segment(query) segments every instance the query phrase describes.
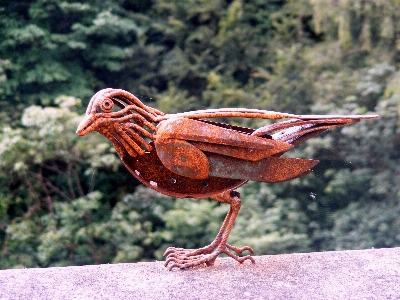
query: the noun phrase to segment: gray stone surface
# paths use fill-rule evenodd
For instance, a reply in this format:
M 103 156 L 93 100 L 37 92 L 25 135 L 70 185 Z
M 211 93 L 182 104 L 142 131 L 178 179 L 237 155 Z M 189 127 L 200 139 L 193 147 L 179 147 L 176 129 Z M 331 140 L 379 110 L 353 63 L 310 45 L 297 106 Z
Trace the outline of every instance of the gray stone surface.
M 252 265 L 247 262 L 241 266 L 229 258 L 218 258 L 214 267 L 200 267 L 188 270 L 175 270 L 169 273 L 163 266 L 163 262 L 104 265 L 37 269 L 0 270 L 0 299 L 175 299 L 341 299 L 400 299 L 400 248 L 347 251 L 261 256 L 255 258 L 256 264 Z

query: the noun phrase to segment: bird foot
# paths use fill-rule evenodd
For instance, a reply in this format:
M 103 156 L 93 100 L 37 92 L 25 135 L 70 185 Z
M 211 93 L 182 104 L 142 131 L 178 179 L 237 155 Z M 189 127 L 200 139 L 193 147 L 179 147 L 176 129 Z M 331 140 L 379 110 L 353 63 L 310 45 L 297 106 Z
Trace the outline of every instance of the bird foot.
M 166 256 L 166 260 L 165 265 L 170 271 L 174 268 L 186 269 L 189 268 L 204 264 L 207 266 L 213 266 L 216 259 L 222 253 L 226 254 L 234 259 L 240 263 L 242 263 L 247 260 L 249 260 L 253 263 L 255 263 L 254 259 L 249 255 L 242 257 L 237 256 L 246 250 L 252 253 L 255 253 L 251 247 L 247 246 L 240 248 L 235 247 L 228 244 L 221 244 L 217 246 L 211 245 L 198 249 L 189 249 L 170 247 L 165 251 L 164 256 Z M 238 255 L 233 254 L 231 251 L 235 251 Z

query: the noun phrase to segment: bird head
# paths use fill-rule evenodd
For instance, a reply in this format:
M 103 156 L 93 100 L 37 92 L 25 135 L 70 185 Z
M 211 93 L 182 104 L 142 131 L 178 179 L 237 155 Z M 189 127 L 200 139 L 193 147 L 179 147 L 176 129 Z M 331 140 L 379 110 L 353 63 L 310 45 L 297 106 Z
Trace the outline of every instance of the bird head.
M 93 131 L 96 131 L 103 135 L 112 142 L 118 153 L 121 156 L 128 154 L 135 157 L 139 154 L 144 154 L 145 150 L 152 150 L 146 139 L 152 139 L 152 133 L 155 129 L 155 123 L 157 123 L 157 117 L 163 116 L 163 113 L 144 104 L 136 97 L 127 91 L 109 88 L 101 90 L 94 95 L 90 101 L 84 118 L 79 125 L 76 132 L 79 136 L 83 136 Z

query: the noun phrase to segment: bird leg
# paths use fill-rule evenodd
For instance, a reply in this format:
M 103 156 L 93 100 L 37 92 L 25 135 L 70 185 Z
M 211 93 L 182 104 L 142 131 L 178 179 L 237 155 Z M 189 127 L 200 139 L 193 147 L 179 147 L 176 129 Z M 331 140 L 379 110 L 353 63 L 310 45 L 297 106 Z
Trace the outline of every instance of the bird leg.
M 253 248 L 247 246 L 240 248 L 227 244 L 227 240 L 239 211 L 241 206 L 240 194 L 235 191 L 227 191 L 212 197 L 212 199 L 221 202 L 230 204 L 230 208 L 216 237 L 212 243 L 205 247 L 197 249 L 188 249 L 169 247 L 164 254 L 167 258 L 165 265 L 170 270 L 176 267 L 177 268 L 184 269 L 204 264 L 208 266 L 213 266 L 216 259 L 219 255 L 223 253 L 231 257 L 242 264 L 245 260 L 249 260 L 253 263 L 255 263 L 254 259 L 250 256 L 238 257 L 242 252 L 247 250 L 254 254 Z M 237 255 L 233 254 L 232 251 L 236 253 Z

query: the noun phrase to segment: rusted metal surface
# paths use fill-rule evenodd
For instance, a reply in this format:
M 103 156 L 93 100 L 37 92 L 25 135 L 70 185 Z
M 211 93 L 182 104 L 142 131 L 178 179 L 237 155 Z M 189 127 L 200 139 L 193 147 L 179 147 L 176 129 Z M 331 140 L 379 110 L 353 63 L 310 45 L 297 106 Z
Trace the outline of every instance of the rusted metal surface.
M 244 251 L 254 252 L 249 246 L 238 248 L 226 243 L 241 205 L 240 194 L 234 190 L 249 180 L 276 183 L 307 175 L 319 161 L 308 159 L 279 157 L 296 145 L 329 129 L 366 119 L 377 118 L 377 115 L 351 115 L 347 116 L 311 115 L 297 115 L 254 109 L 214 109 L 172 114 L 167 114 L 145 105 L 135 96 L 124 90 L 104 89 L 95 94 L 88 105 L 85 117 L 78 127 L 77 134 L 82 136 L 94 131 L 99 132 L 112 142 L 123 163 L 133 176 L 147 186 L 163 194 L 174 197 L 208 198 L 231 205 L 229 211 L 214 241 L 204 248 L 196 249 L 168 248 L 164 254 L 167 258 L 165 265 L 170 269 L 176 268 L 188 268 L 203 264 L 211 266 L 220 253 L 224 253 L 240 262 L 248 260 L 254 263 L 252 256 L 238 256 Z M 222 118 L 234 117 L 272 119 L 291 119 L 262 127 L 256 130 L 203 119 Z

